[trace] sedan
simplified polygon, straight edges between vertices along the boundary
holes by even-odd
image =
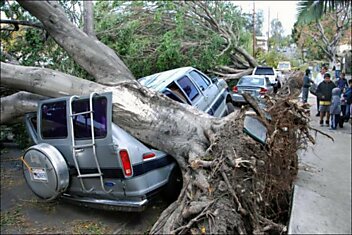
[[[243,98],[242,94],[247,93],[255,97],[260,98],[265,94],[273,92],[273,88],[274,84],[270,83],[270,81],[268,77],[259,76],[255,75],[248,75],[250,76],[245,76],[241,78],[238,82],[236,86],[234,86],[232,90],[233,90],[232,98],[234,103],[237,104],[246,103],[245,99]]]

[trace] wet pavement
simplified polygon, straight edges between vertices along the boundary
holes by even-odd
[[[157,219],[160,214],[168,205],[161,199],[157,197],[145,211],[139,213],[135,212],[125,212],[107,211],[82,207],[64,201],[60,201],[52,203],[43,202],[35,196],[26,184],[22,172],[22,164],[19,159],[23,152],[16,145],[9,145],[1,150],[1,234],[28,234],[39,233],[92,234],[142,234],[148,232]]]

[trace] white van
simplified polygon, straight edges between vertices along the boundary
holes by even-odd
[[[278,63],[277,70],[282,72],[283,72],[283,73],[291,71],[291,65],[289,61],[281,61]]]

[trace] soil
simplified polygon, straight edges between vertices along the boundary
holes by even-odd
[[[47,233],[86,234],[140,234],[147,233],[158,218],[161,213],[168,205],[159,197],[155,198],[146,210],[142,212],[125,212],[107,211],[82,207],[62,201],[54,203],[44,203],[38,200],[26,184],[22,174],[22,164],[19,159],[23,151],[15,145],[6,145],[1,150],[1,229],[0,234],[26,234]]]

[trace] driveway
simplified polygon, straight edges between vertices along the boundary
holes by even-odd
[[[65,201],[61,201],[53,203],[43,203],[35,196],[27,186],[22,175],[22,164],[19,158],[23,152],[14,145],[10,145],[1,150],[1,234],[31,234],[36,233],[99,234],[142,234],[150,230],[152,226],[160,214],[168,205],[159,198],[155,198],[151,204],[145,211],[140,213],[132,212],[126,212],[106,211],[88,208],[79,207]]]

